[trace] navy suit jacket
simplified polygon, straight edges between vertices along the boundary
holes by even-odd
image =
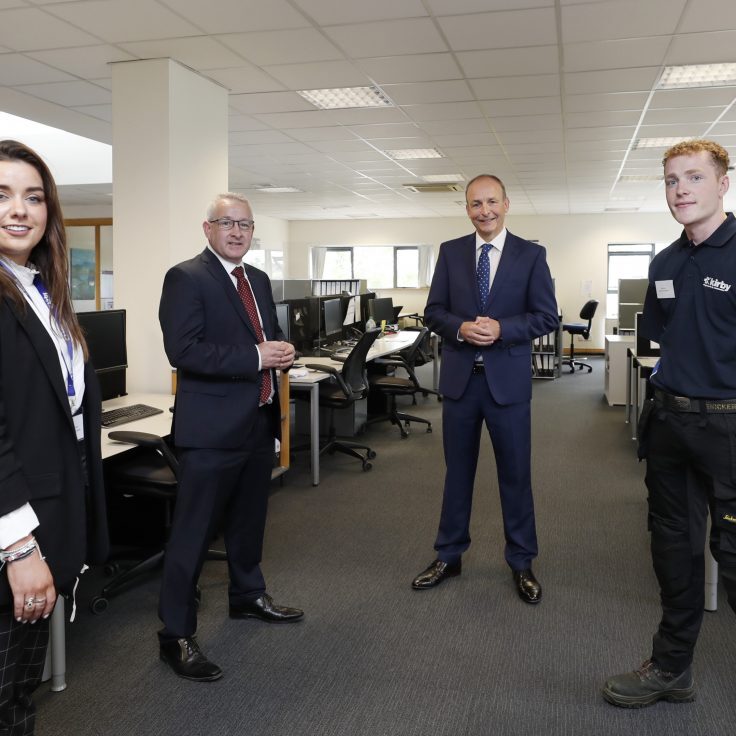
[[[167,357],[178,372],[174,420],[174,443],[180,447],[220,449],[234,449],[242,446],[254,422],[259,403],[260,375],[258,368],[257,339],[252,325],[233,282],[218,259],[208,248],[200,254],[169,269],[165,277],[159,311]],[[284,340],[284,336],[278,325],[269,277],[263,272],[247,263],[245,267],[261,316],[265,340]],[[275,393],[272,408],[274,437],[279,437],[278,391]]]
[[[446,242],[441,245],[425,311],[426,326],[443,337],[440,392],[451,399],[459,399],[463,394],[471,375],[477,347],[458,339],[458,331],[462,322],[475,320],[477,316],[490,316],[501,323],[501,339],[490,346],[481,349],[489,389],[494,400],[501,405],[529,401],[531,397],[531,339],[558,329],[559,319],[553,284],[543,247],[508,232],[485,311],[481,306],[477,288],[475,233]]]

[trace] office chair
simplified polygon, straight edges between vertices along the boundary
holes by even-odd
[[[163,511],[163,522],[164,540],[168,540],[177,485],[178,462],[172,450],[163,439],[157,435],[135,431],[114,431],[109,433],[109,439],[138,446],[136,450],[124,453],[114,458],[106,473],[107,494],[154,499],[160,501]],[[122,560],[145,555],[128,568],[115,561],[108,562],[105,566],[105,571],[114,576],[90,602],[90,608],[94,614],[101,614],[107,609],[110,598],[117,596],[161,567],[164,559],[164,541],[154,551],[150,548],[127,550],[119,555]],[[218,550],[208,550],[207,559],[226,560],[226,554]]]
[[[587,320],[587,324],[581,323],[563,323],[562,328],[571,335],[571,339],[568,358],[562,360],[562,365],[570,365],[570,372],[574,374],[576,365],[580,371],[585,367],[589,373],[592,372],[592,366],[585,362],[575,360],[574,349],[574,335],[582,335],[585,340],[589,339],[592,321],[599,302],[593,299],[586,302],[582,308],[579,315],[580,319]]]
[[[388,400],[388,411],[383,415],[371,419],[369,423],[388,420],[399,428],[402,440],[409,436],[408,429],[412,421],[426,424],[428,433],[432,432],[431,421],[398,411],[396,401],[398,396],[411,396],[416,404],[416,393],[422,393],[426,396],[430,393],[435,394],[439,397],[439,393],[421,386],[414,371],[415,358],[428,334],[428,328],[424,327],[417,333],[417,337],[412,345],[397,353],[387,357],[378,359],[374,362],[382,366],[394,368],[394,373],[373,373],[369,374],[370,387]],[[408,373],[408,379],[395,374],[395,368],[403,368]]]
[[[339,452],[360,459],[364,471],[370,471],[373,465],[368,461],[376,458],[376,454],[369,446],[338,438],[334,424],[334,410],[344,409],[367,396],[369,386],[366,369],[366,360],[368,352],[380,333],[380,329],[373,329],[365,332],[344,360],[340,370],[333,366],[321,364],[307,364],[305,367],[329,373],[332,379],[319,382],[319,406],[329,408],[330,414],[328,436],[325,444],[320,447],[320,454]],[[307,396],[296,394],[295,399],[308,400]],[[365,450],[365,455],[361,454],[358,450]]]

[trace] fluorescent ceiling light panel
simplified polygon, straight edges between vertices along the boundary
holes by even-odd
[[[699,64],[679,66],[666,66],[657,85],[657,89],[665,89],[703,87],[724,86],[736,85],[736,63],[715,63],[713,64]]]
[[[425,175],[421,177],[427,182],[445,182],[449,183],[460,182],[464,181],[464,176],[457,174],[438,174],[434,175]]]
[[[6,113],[0,112],[0,127],[3,139],[15,139],[34,149],[45,161],[50,169],[58,186],[112,183],[112,146]]]
[[[294,187],[273,187],[260,187],[256,190],[260,192],[279,193],[299,193],[305,191]]]
[[[655,137],[651,138],[641,138],[637,140],[633,148],[635,149],[654,148],[667,148],[685,140],[691,140],[691,137]]]
[[[364,87],[333,88],[306,90],[298,91],[298,94],[312,104],[320,109],[338,109],[384,107],[393,107],[394,103],[389,99],[381,89],[376,86],[368,86]]]
[[[442,158],[443,156],[440,152],[433,148],[428,149],[398,149],[384,151],[388,156],[394,159],[399,160]]]

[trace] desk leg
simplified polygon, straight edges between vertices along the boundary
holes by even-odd
[[[633,355],[631,355],[630,351],[627,351],[627,363],[626,386],[626,400],[625,423],[630,423],[631,416],[632,398],[631,396],[632,388]]]
[[[632,425],[632,440],[636,440],[637,438],[638,421],[640,409],[640,393],[641,375],[640,366],[634,367],[634,372],[632,379],[634,386],[633,410]]]
[[[312,484],[315,486],[319,485],[320,443],[319,416],[319,383],[312,383],[310,390],[310,442],[311,452]]]
[[[711,554],[708,541],[710,534],[710,524],[709,524],[705,547],[705,602],[704,607],[706,611],[714,612],[717,611],[718,564]]]
[[[65,656],[65,602],[63,596],[59,596],[50,619],[50,641],[49,645],[51,656],[51,691],[56,692],[63,691],[67,686],[65,678],[66,665]]]

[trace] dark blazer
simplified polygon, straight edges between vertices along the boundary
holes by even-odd
[[[233,449],[239,447],[253,424],[259,401],[260,382],[256,335],[236,289],[221,263],[208,248],[200,254],[169,269],[165,277],[159,312],[166,354],[170,362],[178,371],[174,421],[174,442],[180,447],[220,449]],[[260,311],[265,340],[285,340],[278,325],[269,278],[265,273],[247,264],[245,268]],[[272,405],[274,438],[280,435],[278,391]]]
[[[441,245],[425,311],[426,324],[443,338],[440,392],[451,399],[459,399],[464,392],[471,374],[477,347],[457,339],[461,322],[474,320],[478,315],[491,317],[501,322],[501,340],[481,350],[490,392],[495,402],[504,405],[531,400],[531,339],[557,330],[559,319],[553,284],[543,247],[508,233],[485,311],[482,311],[477,288],[475,233],[446,242]]]
[[[86,454],[90,485],[86,499],[84,473],[63,377],[55,347],[46,330],[29,306],[24,313],[11,299],[0,297],[0,516],[30,502],[40,522],[34,534],[50,568],[58,591],[69,592],[84,563],[101,563],[107,558],[109,545],[100,449],[100,391],[94,371],[89,365],[85,366],[85,393],[83,403]],[[12,602],[6,574],[0,575],[0,606]]]

